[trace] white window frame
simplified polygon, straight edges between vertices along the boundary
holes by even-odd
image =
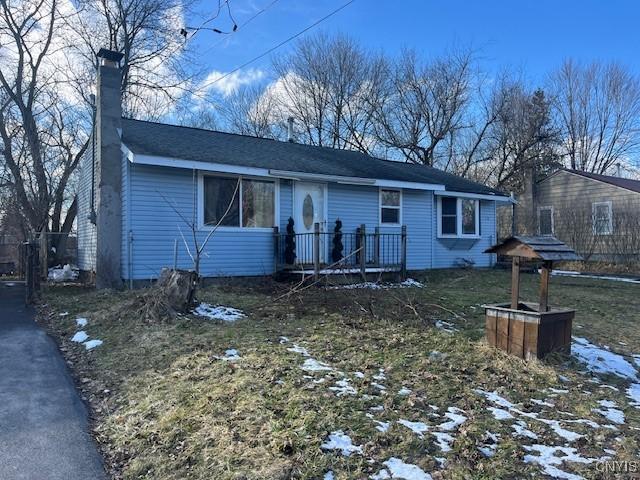
[[[601,201],[599,202],[592,202],[592,230],[594,235],[601,236],[613,235],[613,222],[612,201]],[[608,212],[608,227],[606,232],[597,232],[596,227],[596,211],[598,206],[603,206],[607,206]]]
[[[477,239],[481,237],[480,232],[480,200],[478,199],[466,197],[449,197],[445,195],[437,195],[437,234],[438,238],[472,238]],[[456,198],[456,234],[442,234],[442,198]],[[475,202],[475,233],[471,234],[463,234],[463,229],[462,206],[463,200]]]
[[[231,232],[235,231],[242,232],[272,232],[274,226],[278,226],[280,215],[280,183],[279,179],[247,175],[235,175],[233,174],[198,171],[197,194],[197,206],[198,226],[199,230],[206,231],[214,230],[215,225],[207,225],[204,221],[204,177],[228,178],[239,179],[240,183],[238,190],[239,204],[239,226],[219,226],[216,231],[224,231]],[[242,227],[242,180],[253,180],[274,183],[274,212],[273,227]]]
[[[382,187],[379,190],[379,206],[378,210],[379,214],[379,226],[387,226],[391,227],[396,226],[402,226],[402,217],[403,193],[402,189]],[[390,191],[399,193],[399,206],[387,206],[382,204],[382,191]],[[398,222],[394,223],[382,222],[382,208],[391,209],[397,209],[399,213],[398,214]]]
[[[554,210],[554,206],[540,206],[537,210],[537,230],[539,235],[544,236],[554,236],[555,234]],[[551,212],[551,234],[543,234],[541,231],[540,215],[542,210],[547,210]]]

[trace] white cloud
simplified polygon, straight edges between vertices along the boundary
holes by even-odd
[[[258,82],[263,79],[266,75],[264,71],[259,69],[250,68],[250,69],[237,71],[231,74],[215,70],[210,72],[206,78],[201,84],[198,90],[204,93],[218,93],[226,97],[233,94],[242,86],[249,85]]]

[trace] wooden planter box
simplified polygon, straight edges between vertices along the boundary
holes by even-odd
[[[572,324],[575,314],[575,310],[561,309],[550,309],[545,312],[538,312],[539,304],[521,302],[518,309],[512,309],[510,303],[485,305],[486,317],[486,338],[490,345],[525,359],[540,358],[553,351],[559,351],[570,353]]]

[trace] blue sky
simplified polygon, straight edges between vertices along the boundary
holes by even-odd
[[[471,46],[478,54],[485,69],[489,71],[510,68],[520,73],[534,85],[542,84],[547,73],[568,57],[589,61],[594,59],[620,61],[640,73],[640,57],[637,50],[640,45],[640,2],[633,0],[618,1],[592,0],[521,1],[491,0],[479,1],[355,0],[356,1],[305,35],[322,30],[332,32],[345,32],[369,48],[393,55],[405,47],[415,48],[426,56],[435,55],[453,45]],[[201,30],[192,40],[202,62],[207,69],[223,72],[231,70],[306,27],[346,2],[346,0],[278,0],[269,9],[232,35],[226,37]],[[230,0],[233,15],[240,24],[274,0]],[[268,70],[270,56],[251,64],[254,73],[249,77],[257,80],[256,70]],[[224,30],[231,26],[228,17],[224,11],[212,25]],[[197,7],[201,13],[208,14],[214,1],[208,0]],[[289,43],[273,54],[282,54],[291,47]],[[197,25],[199,21],[191,19],[191,23]]]

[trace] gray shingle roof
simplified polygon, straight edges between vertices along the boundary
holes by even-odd
[[[502,242],[491,247],[485,250],[485,253],[495,253],[510,256],[525,256],[529,258],[533,258],[552,261],[578,261],[582,259],[572,248],[556,238],[551,236],[512,236]]]
[[[593,173],[570,169],[566,169],[566,171],[588,178],[596,180],[613,185],[630,190],[635,192],[640,193],[640,181],[636,180],[613,176],[599,174]]]
[[[376,158],[355,151],[313,146],[194,128],[129,119],[123,119],[123,143],[135,154],[147,155],[240,166],[316,174],[436,184],[444,185],[448,191],[496,195],[506,195],[499,191],[431,167]]]

